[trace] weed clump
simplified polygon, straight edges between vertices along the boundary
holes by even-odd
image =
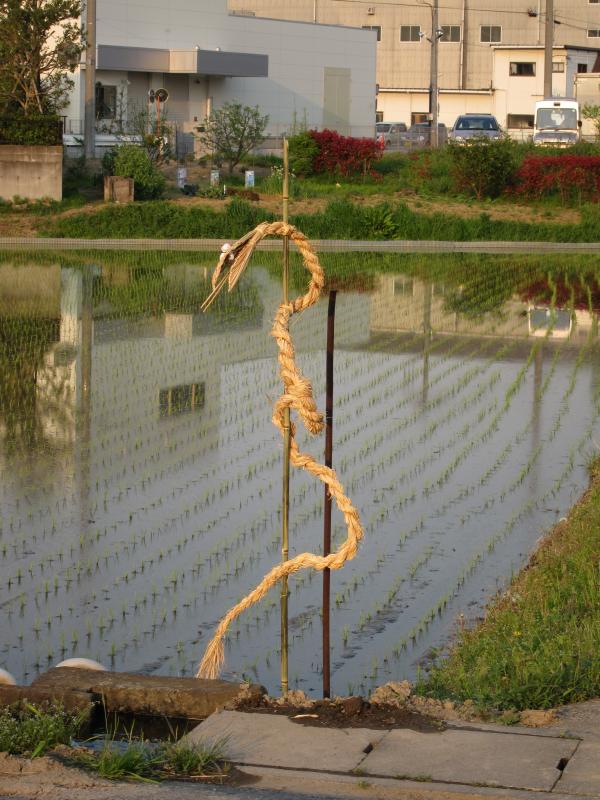
[[[43,708],[27,703],[19,708],[5,708],[0,711],[0,751],[13,755],[22,755],[36,757],[60,744],[69,745],[80,730],[88,712],[75,713],[66,711],[62,706],[56,705]]]

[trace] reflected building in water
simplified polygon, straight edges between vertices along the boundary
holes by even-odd
[[[587,341],[590,330],[597,325],[597,311],[593,313],[587,310],[577,309],[572,313],[564,308],[551,309],[549,305],[538,304],[513,296],[494,312],[475,316],[465,314],[453,309],[453,305],[460,307],[461,287],[452,286],[439,282],[428,281],[402,274],[391,274],[378,276],[378,284],[371,297],[371,333],[426,333],[430,335],[488,337],[527,339],[532,336],[542,336],[552,339],[570,338],[572,344],[581,345]]]

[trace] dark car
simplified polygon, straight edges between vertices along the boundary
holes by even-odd
[[[449,140],[460,144],[464,143],[471,139],[477,138],[500,139],[504,135],[495,117],[490,114],[466,114],[458,117],[449,133]]]

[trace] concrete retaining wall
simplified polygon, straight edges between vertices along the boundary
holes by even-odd
[[[56,200],[62,200],[62,166],[63,150],[62,146],[38,146],[0,145],[0,198],[4,200],[11,200],[15,196],[33,200],[45,198]]]

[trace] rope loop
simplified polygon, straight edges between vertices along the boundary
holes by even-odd
[[[285,408],[296,410],[309,433],[318,434],[324,429],[323,415],[318,411],[313,395],[311,382],[300,373],[295,361],[295,352],[289,331],[289,321],[292,315],[308,308],[316,303],[324,286],[324,274],[317,256],[305,235],[291,225],[279,221],[274,223],[263,222],[232,245],[224,245],[212,279],[213,290],[203,305],[203,310],[207,309],[227,281],[230,292],[239,280],[257,244],[267,236],[289,237],[295,244],[302,256],[304,265],[311,275],[306,293],[287,303],[282,303],[276,312],[271,332],[278,346],[278,358],[284,391],[274,404],[272,422],[283,434]],[[343,515],[348,529],[347,538],[333,554],[318,556],[309,552],[302,553],[272,568],[255,589],[229,610],[220,622],[205,652],[196,677],[217,678],[224,660],[223,639],[231,622],[252,605],[259,601],[283,578],[305,568],[321,571],[325,569],[337,570],[355,556],[363,531],[358,513],[344,491],[334,470],[319,463],[309,454],[300,452],[295,437],[295,425],[290,423],[290,463],[306,470],[323,482]]]

